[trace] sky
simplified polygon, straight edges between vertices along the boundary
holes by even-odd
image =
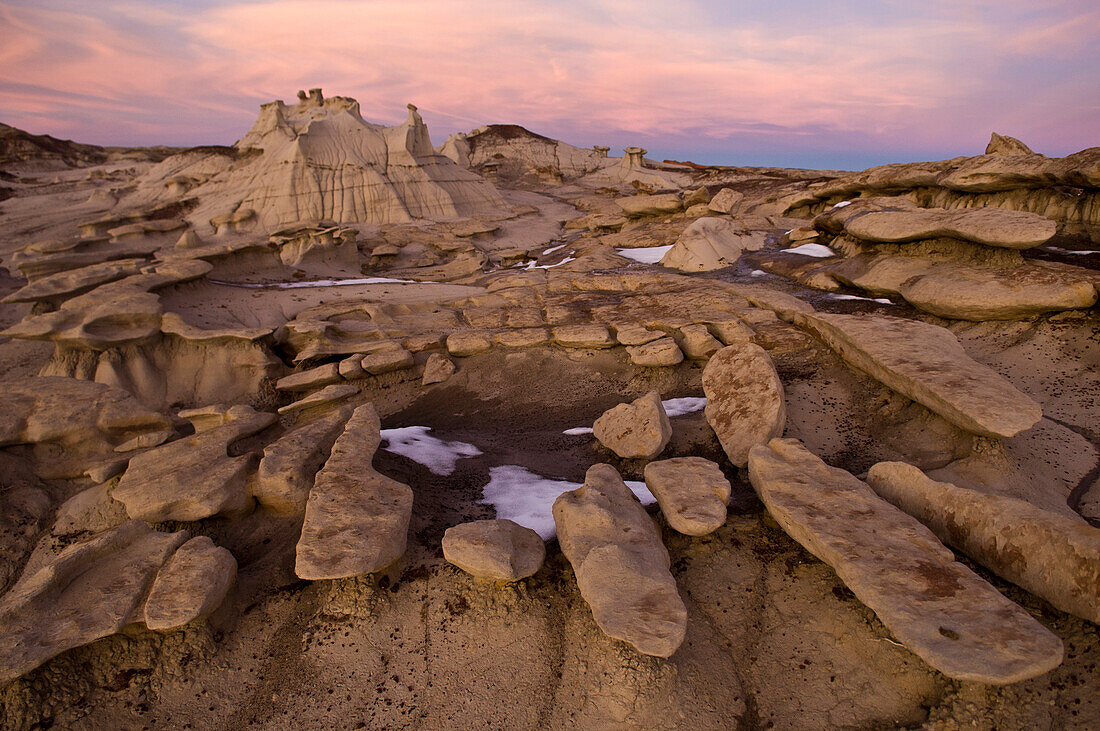
[[[263,102],[295,99],[297,90],[321,86],[327,95],[354,96],[367,120],[390,125],[405,120],[407,102],[416,103],[437,145],[452,133],[491,123],[513,123],[576,145],[645,146],[651,158],[727,164],[856,169],[887,162],[940,159],[982,152],[992,130],[1020,138],[1038,152],[1058,157],[1100,143],[1100,3],[1095,0],[553,0],[403,0],[0,0],[0,121],[39,134],[110,146],[231,144],[246,133]]]

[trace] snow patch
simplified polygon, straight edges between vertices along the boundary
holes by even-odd
[[[1044,247],[1046,250],[1069,255],[1085,255],[1100,254],[1100,251],[1084,250],[1070,250],[1054,246]]]
[[[704,409],[708,400],[704,397],[683,397],[661,401],[668,417],[674,417],[696,412]]]
[[[560,244],[560,245],[549,248],[543,251],[542,254],[544,256],[548,255],[565,247],[568,244]]]
[[[255,283],[242,283],[217,280],[209,280],[211,283],[234,287],[264,289],[286,289],[327,287],[398,283],[435,284],[435,282],[375,277],[367,278],[331,279],[297,282]]]
[[[837,203],[832,206],[832,208],[836,209],[837,208],[841,208],[851,204],[852,201],[849,201],[845,200],[847,201],[842,201]]]
[[[523,268],[526,271],[537,269],[548,269],[557,267],[576,260],[574,257],[567,255],[563,260],[554,264],[546,265],[538,265],[536,260],[532,260],[526,264]],[[569,254],[576,253],[571,251]]]
[[[593,434],[593,428],[589,427],[577,427],[564,430],[563,434],[572,436],[579,435]]]
[[[818,258],[826,258],[836,256],[835,252],[826,246],[819,244],[804,244],[796,247],[782,250],[783,253],[789,253]]]
[[[755,269],[750,272],[750,276],[757,277],[766,276],[767,272],[757,269]]]
[[[459,459],[481,455],[481,451],[472,444],[458,441],[446,441],[430,435],[431,428],[423,425],[380,430],[384,450],[401,455],[426,467],[434,474],[445,476],[452,474]]]
[[[490,481],[483,487],[483,497],[478,503],[492,505],[499,519],[509,519],[536,532],[546,541],[556,536],[556,530],[552,513],[552,506],[557,497],[563,493],[580,487],[581,483],[550,479],[537,474],[520,465],[504,465],[490,468]],[[626,484],[644,505],[649,505],[657,501],[642,482],[626,480]]]
[[[657,264],[674,245],[663,246],[634,248],[617,248],[616,250],[619,255],[624,257],[641,263],[652,264]]]
[[[831,294],[826,296],[830,299],[839,300],[856,300],[869,301],[883,304],[894,305],[895,303],[888,299],[884,298],[871,298],[845,294]]]

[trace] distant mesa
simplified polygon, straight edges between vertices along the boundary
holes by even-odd
[[[125,205],[144,206],[168,196],[186,195],[200,201],[189,218],[200,232],[210,232],[232,213],[254,211],[256,220],[241,229],[255,226],[269,232],[295,225],[327,220],[342,223],[400,223],[422,218],[441,219],[500,212],[508,208],[493,184],[434,151],[427,128],[413,104],[408,105],[408,120],[391,128],[363,120],[356,99],[338,96],[325,99],[320,88],[299,92],[296,105],[276,101],[262,105],[256,122],[227,155],[199,148],[176,155],[149,171]]]

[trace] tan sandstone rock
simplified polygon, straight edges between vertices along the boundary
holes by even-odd
[[[750,232],[731,220],[711,217],[705,217],[696,220],[686,228],[660,262],[662,266],[686,272],[710,271],[734,265],[744,251],[761,249],[767,239],[763,232]]]
[[[393,564],[404,554],[414,495],[408,486],[379,474],[372,468],[372,460],[380,442],[380,421],[372,403],[367,403],[356,409],[332,449],[331,455],[316,477],[306,505],[305,518],[296,551],[295,573],[301,578],[311,580],[343,578],[376,572]]]
[[[453,526],[447,529],[441,541],[445,560],[477,578],[508,582],[515,581],[537,573],[545,558],[545,544],[537,532],[506,519],[476,521]]]
[[[874,465],[868,473],[867,482],[879,495],[921,522],[943,541],[1010,581],[1045,599],[1058,608],[1100,625],[1100,529],[1039,508],[1023,500],[981,493],[929,478],[916,467],[900,462],[883,462]]]
[[[333,384],[340,383],[344,380],[339,371],[339,363],[329,363],[304,371],[292,374],[278,380],[276,384],[276,390],[296,392],[311,391]]]
[[[716,213],[723,214],[730,214],[734,209],[745,197],[743,193],[729,188],[722,188],[708,203],[708,209]]]
[[[665,215],[675,213],[683,209],[683,205],[678,194],[671,193],[651,195],[639,195],[618,199],[616,202],[623,211],[624,215],[629,218],[639,218],[649,216]]]
[[[985,150],[985,154],[990,155],[1027,155],[1034,154],[1032,150],[1024,143],[1015,137],[1007,136],[1003,136],[995,132],[993,132]]]
[[[747,464],[749,451],[752,447],[782,435],[785,426],[786,412],[783,387],[770,356],[760,347],[752,343],[737,343],[720,350],[712,356],[702,374],[702,386],[707,399],[705,415],[732,464],[741,468]]]
[[[646,344],[635,346],[627,346],[627,351],[633,364],[645,367],[665,367],[677,365],[684,360],[684,355],[680,348],[671,337],[662,337]]]
[[[687,613],[669,569],[670,561],[656,525],[611,465],[597,464],[587,470],[583,487],[562,494],[554,502],[553,513],[559,544],[574,570],[581,595],[590,607],[597,625],[610,636],[628,642],[643,654],[669,658],[678,648],[686,633]]]
[[[597,440],[622,458],[637,458],[652,459],[662,452],[671,438],[672,430],[658,392],[652,391],[632,402],[620,404],[608,410],[593,423],[593,433]]]
[[[455,365],[448,357],[440,353],[432,353],[426,362],[422,378],[422,385],[428,385],[445,381],[455,372]]]
[[[390,350],[366,355],[361,359],[361,366],[364,371],[372,375],[380,375],[394,371],[407,369],[414,365],[414,360],[411,352],[403,349]]]
[[[207,536],[198,536],[181,545],[158,572],[144,606],[144,621],[150,630],[168,630],[208,616],[219,607],[236,578],[237,562],[228,550],[215,544]]]
[[[342,432],[349,416],[350,407],[345,407],[323,415],[316,420],[293,429],[265,448],[256,473],[249,486],[250,491],[260,504],[276,513],[295,514],[304,512],[308,496],[316,474],[329,457],[333,444]]]
[[[451,355],[459,357],[467,357],[488,351],[492,345],[488,337],[482,333],[466,331],[462,331],[449,334],[446,340],[446,348]]]
[[[21,579],[0,600],[0,684],[5,684],[37,667],[58,654],[119,632],[125,627],[143,619],[141,603],[161,566],[187,538],[186,530],[171,534],[153,531],[141,521],[132,520],[83,542],[68,546],[48,564]]]
[[[255,411],[248,407],[234,407],[239,410],[236,416],[226,424],[185,437],[148,451],[133,458],[112,494],[113,498],[124,504],[130,517],[152,522],[169,521],[194,521],[218,515],[239,515],[251,509],[251,499],[246,485],[247,475],[256,462],[251,454],[228,457],[229,447],[237,441],[262,431],[276,421],[275,414]]]
[[[723,347],[723,343],[713,337],[705,324],[693,324],[680,327],[682,338],[680,346],[686,356],[694,360],[706,360]]]
[[[1043,416],[1039,405],[994,371],[970,358],[950,331],[935,325],[893,317],[815,313],[800,313],[793,319],[797,324],[811,331],[851,364],[898,392],[922,404],[952,423],[972,433],[996,437],[1010,437],[1034,426]]]
[[[563,325],[552,328],[552,336],[555,343],[568,348],[608,348],[616,345],[616,340],[610,333],[607,327],[597,323],[580,325]]]
[[[783,529],[819,559],[830,565],[861,602],[868,606],[899,641],[933,667],[951,678],[997,685],[1014,683],[1046,673],[1062,663],[1063,651],[1061,640],[962,564],[923,525],[877,496],[868,486],[845,471],[828,466],[795,440],[778,439],[753,448],[749,460],[749,477],[760,498]]]
[[[656,498],[670,525],[676,530],[686,535],[698,536],[712,533],[725,523],[731,491],[731,486],[716,463],[700,457],[680,457],[648,463],[643,471],[646,485]]]

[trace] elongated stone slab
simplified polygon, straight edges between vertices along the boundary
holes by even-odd
[[[299,514],[303,512],[316,474],[328,458],[335,440],[341,435],[350,412],[350,408],[335,410],[306,425],[299,426],[265,447],[263,456],[250,486],[250,492],[263,506],[275,512],[285,514]]]
[[[295,572],[301,578],[311,580],[343,578],[376,572],[395,563],[404,553],[413,501],[413,491],[406,485],[379,474],[372,468],[372,460],[380,442],[380,421],[372,403],[367,403],[356,409],[333,446],[330,457],[317,475],[307,501],[301,537],[297,545]]]
[[[169,630],[206,617],[215,611],[225,598],[236,577],[237,563],[230,551],[214,544],[208,536],[198,536],[181,545],[159,571],[144,606],[144,621],[150,630]]]
[[[931,479],[914,466],[898,462],[882,462],[871,467],[867,482],[879,495],[923,523],[944,542],[982,564],[1002,577],[1045,599],[1058,608],[1100,625],[1100,529],[1042,509],[1022,500],[982,493]]]
[[[922,524],[876,495],[867,485],[844,470],[830,467],[794,439],[776,439],[752,449],[749,459],[749,477],[761,500],[786,532],[816,557],[829,564],[858,599],[869,607],[903,645],[941,672],[952,678],[998,685],[1014,683],[1043,674],[1063,662],[1062,641],[1018,606],[953,558],[953,554]]]
[[[187,532],[167,533],[153,531],[140,521],[132,520],[83,542],[66,547],[53,561],[21,580],[0,599],[0,686],[32,670],[58,654],[119,632],[128,625],[143,619],[140,604],[162,565],[187,538]]]
[[[611,464],[597,464],[587,470],[584,486],[558,496],[552,508],[560,548],[573,567],[581,594],[590,607],[597,625],[609,636],[628,642],[643,654],[670,657],[683,641],[686,631],[686,610],[669,569],[670,560],[656,525]]]
[[[651,462],[644,467],[644,477],[647,487],[656,498],[668,522],[675,530],[686,535],[699,536],[711,533],[719,528],[725,523],[732,487],[716,463],[701,457],[689,456]]]
[[[1041,406],[992,369],[970,358],[951,332],[935,325],[893,317],[818,313],[795,313],[793,322],[812,332],[852,365],[966,430],[983,436],[1010,437],[1034,426],[1042,417]]]
[[[731,462],[738,467],[745,467],[749,452],[753,446],[782,435],[785,425],[785,403],[783,387],[770,356],[760,347],[752,343],[736,343],[720,350],[711,357],[702,374],[702,384],[707,400],[705,415]]]

